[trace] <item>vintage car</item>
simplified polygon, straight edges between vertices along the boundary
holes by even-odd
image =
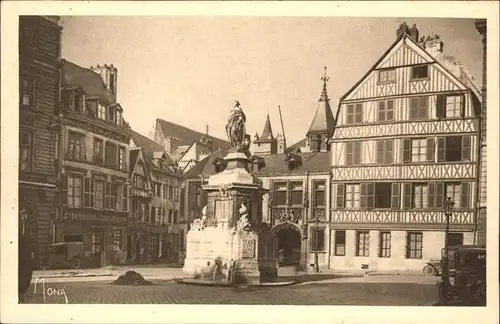
[[[44,270],[51,269],[58,267],[78,269],[82,267],[85,258],[83,248],[83,242],[63,242],[59,243],[54,243],[49,246],[49,256],[40,260],[40,268]]]
[[[486,248],[481,246],[467,246],[463,245],[449,249],[449,253],[450,271],[443,270],[441,276],[437,283],[439,303],[441,305],[457,304],[458,305],[486,305]]]
[[[423,274],[429,276],[439,276],[442,274],[444,254],[446,253],[444,247],[441,251],[441,258],[431,259],[425,263],[423,270]],[[463,246],[453,246],[448,249],[448,263],[449,261],[448,270],[452,274],[454,270],[454,263],[453,259],[454,255],[454,251],[460,248],[463,248]]]

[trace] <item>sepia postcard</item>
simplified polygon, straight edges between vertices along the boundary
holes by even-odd
[[[314,321],[333,323],[421,323],[428,320],[449,323],[498,323],[498,172],[499,6],[498,2],[375,2],[256,2],[2,1],[2,60],[1,322],[9,323],[281,323]]]

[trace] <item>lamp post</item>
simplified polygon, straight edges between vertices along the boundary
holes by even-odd
[[[317,214],[314,218],[315,230],[315,236],[314,234],[315,243],[314,241],[315,247],[315,272],[317,273],[321,272],[319,270],[319,264],[318,245],[318,232],[319,227],[320,219]]]
[[[453,207],[455,203],[456,202],[452,201],[451,197],[448,197],[446,201],[444,203],[444,214],[446,219],[445,238],[444,252],[443,261],[443,269],[442,274],[444,278],[449,279],[449,251],[448,242],[449,230],[450,218],[452,215],[453,211]]]

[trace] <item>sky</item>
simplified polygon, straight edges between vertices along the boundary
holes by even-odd
[[[421,36],[438,34],[444,43],[444,54],[455,56],[468,69],[480,86],[482,78],[482,49],[481,36],[474,27],[474,19],[412,18],[283,17],[138,16],[63,16],[62,57],[84,67],[106,64],[113,64],[118,70],[117,91],[118,101],[124,109],[124,117],[135,131],[147,136],[151,134],[157,117],[203,132],[208,124],[210,134],[225,139],[224,126],[234,101],[238,99],[247,116],[247,134],[262,133],[267,112],[269,113],[274,134],[282,132],[277,106],[281,107],[287,143],[291,144],[304,138],[314,115],[321,91],[324,65],[330,78],[327,87],[334,116],[339,98],[358,81],[396,39],[396,31],[403,20],[409,25],[416,24]]]

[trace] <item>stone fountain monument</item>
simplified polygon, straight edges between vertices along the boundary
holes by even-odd
[[[245,126],[246,116],[237,100],[231,111],[226,127],[226,132],[231,143],[232,147],[228,154],[224,158],[226,166],[222,172],[209,177],[208,183],[202,187],[208,194],[208,203],[203,209],[201,217],[193,221],[187,234],[186,258],[183,272],[193,279],[223,282],[235,284],[259,284],[263,281],[271,280],[277,276],[276,253],[276,244],[275,239],[266,223],[262,223],[262,196],[267,190],[262,187],[262,182],[250,173],[249,147],[250,143],[250,136],[246,134]]]

